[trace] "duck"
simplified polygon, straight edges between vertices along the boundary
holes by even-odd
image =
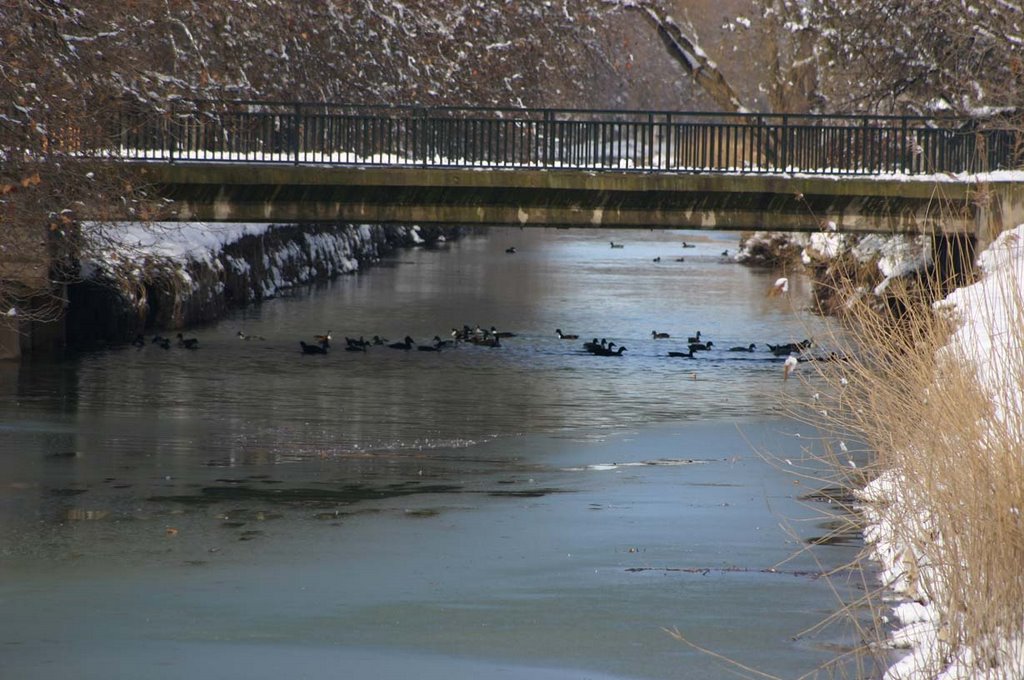
[[[669,333],[661,332],[660,333],[652,329],[651,333],[652,339],[667,339],[671,337]]]
[[[674,260],[677,262],[685,262],[685,258],[683,257],[679,257]]]
[[[184,338],[182,333],[178,333],[177,336],[178,342],[178,346],[188,349],[198,349],[198,338]]]
[[[429,345],[418,345],[417,348],[420,351],[435,351],[439,352],[442,348],[453,343],[453,341],[442,340],[439,336],[435,335],[433,339],[433,344]]]
[[[598,355],[606,355],[611,354],[616,346],[616,343],[601,339],[599,343],[595,337],[594,342],[588,343],[584,343],[584,348],[590,353]]]
[[[685,241],[682,242],[682,247],[685,248],[693,248],[696,246],[688,243]]]
[[[754,352],[756,347],[755,343],[751,343],[747,346],[738,346],[730,347],[727,351],[734,352]]]
[[[697,343],[701,342],[701,332],[699,329],[694,336],[688,337],[687,342],[690,343]]]
[[[579,338],[578,334],[564,334],[560,328],[555,331],[559,339],[566,340],[576,340]]]
[[[372,340],[372,344],[376,346],[388,344],[388,340],[378,335],[374,335]]]
[[[505,253],[508,254],[514,254],[517,252],[516,247],[512,246],[505,249]]]
[[[513,332],[501,331],[500,332],[492,325],[488,332],[493,337],[503,338],[516,337],[516,333]]]
[[[301,340],[300,341],[300,345],[302,353],[311,355],[318,354],[327,354],[328,348],[326,345],[320,344],[308,344]]]
[[[612,350],[610,345],[597,352],[594,352],[595,355],[600,356],[621,356],[628,349],[624,346],[619,346],[616,350]]]
[[[610,247],[613,248],[623,248],[625,244],[617,244],[613,241],[610,241]]]
[[[161,348],[165,350],[169,350],[171,345],[170,339],[161,336],[157,336],[153,338],[152,342],[157,344]]]
[[[145,340],[142,334],[137,334],[131,343],[133,346],[141,348],[145,346]]]
[[[725,249],[721,254],[722,257],[727,258],[729,257],[729,250],[727,249]]]
[[[347,337],[346,335],[345,339],[346,343],[346,349],[350,347],[354,347],[358,349],[364,349],[371,344],[370,341],[366,341],[361,335],[358,339]]]
[[[657,263],[661,262],[661,257],[659,256],[652,259],[653,262]]]
[[[774,356],[785,356],[794,353],[800,352],[812,346],[813,341],[809,339],[805,339],[795,343],[792,342],[778,345],[766,344]]]
[[[414,344],[413,338],[406,336],[403,342],[397,342],[391,343],[386,346],[393,349],[410,350]]]
[[[682,358],[687,358],[691,359],[696,358],[692,347],[688,352],[674,351],[669,351],[668,354],[669,357]]]
[[[689,343],[690,350],[696,350],[703,351],[710,350],[713,346],[713,342],[711,341],[703,342]]]
[[[265,340],[264,336],[252,335],[246,335],[243,331],[239,330],[237,333],[237,337],[241,340]]]

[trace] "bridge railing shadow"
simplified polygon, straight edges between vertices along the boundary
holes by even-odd
[[[619,111],[453,107],[386,107],[276,102],[181,101],[159,111],[126,107],[108,119],[104,129],[77,133],[55,141],[52,148],[121,159],[172,162],[223,162],[515,169],[519,168],[722,173],[791,173],[861,175],[975,172],[1022,167],[1024,139],[1019,128],[967,119],[894,116]]]

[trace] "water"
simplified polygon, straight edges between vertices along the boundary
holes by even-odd
[[[195,352],[152,345],[0,367],[0,678],[334,677],[677,678],[732,677],[721,663],[672,639],[665,629],[766,672],[789,678],[810,671],[849,642],[838,632],[801,635],[838,605],[830,585],[816,573],[849,561],[856,547],[839,544],[801,553],[802,539],[823,533],[821,508],[798,501],[812,487],[763,457],[763,451],[799,462],[815,434],[786,418],[786,404],[807,390],[797,380],[783,382],[781,365],[763,346],[821,333],[820,321],[797,313],[807,291],[798,279],[788,300],[764,295],[777,274],[750,270],[720,256],[737,241],[731,234],[498,229],[433,251],[411,251],[364,273],[250,308],[194,333],[202,348]],[[342,351],[345,336],[429,339],[465,324],[516,332],[499,348],[464,346],[438,353],[373,348],[365,354]],[[697,360],[667,358],[698,330],[717,347]],[[331,329],[335,346],[327,356],[302,356],[297,342]],[[595,357],[579,350],[593,336],[629,347],[623,357]],[[752,354],[717,350],[752,342],[761,348]],[[582,335],[580,341],[557,340],[555,328]],[[651,330],[670,332],[672,339],[652,340]],[[263,340],[238,340],[239,329]]]

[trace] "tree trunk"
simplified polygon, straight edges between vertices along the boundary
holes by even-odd
[[[658,10],[645,3],[627,5],[628,8],[640,10],[653,25],[669,52],[707,93],[723,111],[742,113],[749,112],[740,102],[735,92],[726,80],[716,65],[692,39],[684,33],[680,26],[669,16],[663,16]]]

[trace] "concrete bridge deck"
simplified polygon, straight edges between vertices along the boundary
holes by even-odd
[[[144,163],[140,172],[160,197],[173,200],[168,219],[186,221],[426,223],[488,225],[807,231],[830,229],[844,232],[973,234],[985,242],[1004,228],[1024,221],[1024,185],[1017,182],[956,181],[928,176],[818,176],[750,174],[707,174],[536,169],[477,169],[426,167],[369,167],[187,162],[170,164]]]

